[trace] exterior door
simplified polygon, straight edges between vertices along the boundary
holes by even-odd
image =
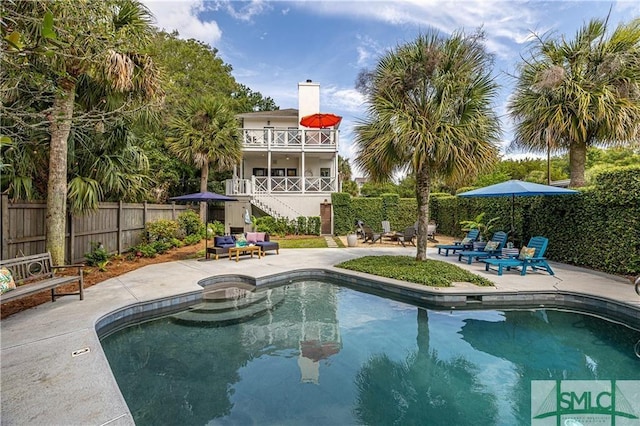
[[[325,201],[321,204],[320,208],[321,228],[321,235],[332,235],[332,207],[331,203]]]

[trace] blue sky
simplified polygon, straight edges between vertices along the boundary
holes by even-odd
[[[383,53],[415,38],[420,33],[432,28],[448,34],[460,29],[470,34],[482,26],[486,36],[486,47],[495,57],[494,73],[501,88],[494,107],[502,120],[503,136],[502,149],[510,142],[511,124],[506,112],[506,104],[514,84],[513,75],[522,55],[526,55],[533,34],[552,33],[572,38],[583,23],[593,18],[604,18],[611,8],[610,28],[640,15],[640,1],[498,1],[478,0],[456,1],[422,0],[398,1],[262,1],[143,0],[155,16],[157,26],[166,30],[177,30],[183,38],[197,39],[217,49],[221,58],[233,67],[233,74],[237,81],[262,94],[273,98],[280,108],[297,108],[297,83],[309,79],[321,84],[321,111],[342,115],[340,155],[353,159],[353,127],[356,120],[365,116],[366,110],[362,97],[355,89],[356,76],[361,69],[374,67]],[[523,157],[526,153],[510,153],[509,157]]]

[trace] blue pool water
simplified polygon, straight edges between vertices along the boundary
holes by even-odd
[[[465,425],[514,425],[531,423],[531,380],[640,380],[640,360],[633,351],[640,338],[639,332],[593,316],[556,310],[484,311],[445,311],[431,310],[319,281],[303,281],[272,289],[267,300],[275,308],[246,322],[223,326],[198,327],[175,321],[171,316],[129,327],[102,338],[102,343],[115,377],[137,424],[224,425],[417,425],[430,424]]]

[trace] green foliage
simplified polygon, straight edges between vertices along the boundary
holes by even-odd
[[[493,284],[488,280],[462,269],[455,265],[446,262],[433,260],[417,261],[413,258],[408,256],[366,256],[341,263],[335,266],[337,267],[410,282],[431,286],[442,287],[450,287],[453,282],[469,282],[481,286],[492,286]]]
[[[204,234],[204,225],[200,218],[199,214],[192,210],[186,210],[179,214],[177,220],[181,230],[183,231],[185,236],[191,236],[196,235],[202,237]]]
[[[333,211],[333,219],[334,235],[345,235],[353,231],[356,218],[355,218],[351,204],[352,196],[344,192],[342,193],[332,193],[331,196]]]
[[[359,190],[358,186],[356,182],[352,180],[348,180],[350,181],[343,181],[342,184],[342,192],[350,194],[352,196],[358,196],[359,194]]]
[[[308,233],[307,230],[308,222],[306,217],[302,216],[301,216],[297,218],[297,233],[302,235],[306,235]]]
[[[280,218],[276,219],[270,216],[263,216],[257,219],[257,226],[260,231],[268,233],[272,235],[284,236],[290,234],[295,234],[297,226],[297,220],[291,220],[291,221],[286,218]]]
[[[640,120],[640,96],[637,90],[620,90],[621,81],[627,87],[637,88],[640,83],[640,64],[637,60],[637,47],[640,43],[637,18],[612,28],[608,17],[586,21],[575,34],[574,38],[550,33],[544,36],[534,37],[530,56],[523,58],[514,92],[509,101],[508,110],[516,125],[511,148],[523,148],[531,152],[540,152],[566,150],[570,151],[571,185],[583,187],[584,183],[587,148],[596,145],[619,145],[624,142],[637,140],[637,124]],[[627,66],[608,66],[615,63],[625,63]]]
[[[140,257],[153,258],[157,255],[157,251],[154,244],[143,243],[133,247],[131,250],[135,255],[136,257]]]
[[[225,231],[225,227],[223,223],[219,221],[214,221],[208,224],[208,235],[210,236],[212,235],[217,236],[224,235]]]
[[[633,166],[615,167],[609,168],[598,173],[594,178],[594,183],[599,189],[596,193],[599,203],[633,207],[638,205],[638,200],[640,192],[640,165],[631,165]]]
[[[98,242],[90,242],[91,250],[85,254],[85,258],[89,266],[98,266],[100,271],[104,271],[107,264],[109,260],[109,255],[102,243]]]
[[[367,182],[362,185],[360,192],[361,197],[379,197],[383,194],[390,193],[397,193],[397,188],[395,184],[391,182],[379,183],[371,182]]]
[[[321,227],[321,220],[319,216],[312,216],[307,218],[308,226],[307,234],[310,235],[320,235]]]
[[[486,221],[484,220],[486,213],[482,212],[470,220],[466,220],[460,221],[460,225],[462,225],[462,230],[467,232],[473,229],[477,229],[480,233],[480,240],[487,240],[490,238],[497,221],[500,219],[497,217],[492,218]]]
[[[183,240],[184,244],[187,245],[193,245],[198,243],[202,240],[202,236],[197,234],[193,234],[191,235],[187,235]]]
[[[145,243],[153,243],[157,241],[164,242],[168,242],[177,237],[180,226],[177,221],[164,219],[160,219],[150,222],[145,225]]]

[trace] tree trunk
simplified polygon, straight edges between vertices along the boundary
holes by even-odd
[[[426,251],[427,247],[427,230],[429,214],[430,179],[430,174],[427,166],[424,166],[416,172],[416,193],[418,208],[418,218],[417,243],[416,242],[417,249],[416,260],[422,261],[427,259]]]
[[[209,164],[205,163],[201,169],[200,188],[200,192],[206,192],[208,187]],[[207,221],[206,220],[207,206],[207,202],[200,202],[200,217],[203,222]]]
[[[51,253],[53,265],[61,265],[65,263],[65,246],[67,198],[67,171],[68,137],[70,132],[75,100],[75,82],[68,80],[63,80],[60,85],[61,92],[55,97],[50,118],[50,146],[49,169],[47,193],[46,231],[45,248]]]
[[[587,153],[586,144],[576,143],[575,142],[570,145],[569,156],[570,178],[570,187],[583,187],[585,184],[585,177],[586,155]]]

